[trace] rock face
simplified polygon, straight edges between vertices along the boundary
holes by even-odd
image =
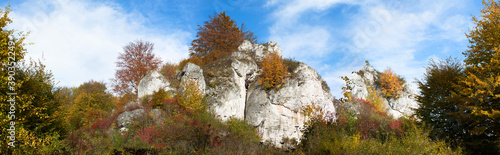
[[[138,98],[142,98],[144,96],[153,94],[153,92],[157,91],[161,88],[162,88],[167,91],[169,90],[173,90],[169,87],[171,85],[170,84],[166,78],[158,72],[156,71],[152,71],[144,77],[141,80],[138,86]]]
[[[299,140],[302,136],[302,130],[304,126],[304,122],[307,118],[304,117],[301,109],[308,105],[314,104],[319,107],[324,111],[331,114],[335,113],[335,109],[333,105],[333,98],[329,90],[325,89],[323,85],[323,81],[314,69],[302,63],[295,71],[297,77],[291,79],[286,82],[283,87],[277,91],[272,90],[268,93],[262,89],[262,87],[253,82],[248,91],[245,113],[245,119],[251,124],[257,127],[261,135],[264,140],[270,140],[276,147],[281,147],[283,138],[286,138]]]
[[[300,140],[302,135],[301,130],[304,125],[305,118],[301,110],[305,106],[313,104],[320,107],[325,111],[333,114],[335,111],[333,104],[333,98],[328,88],[324,82],[314,69],[302,63],[294,70],[295,77],[289,78],[282,88],[277,91],[272,90],[266,91],[257,83],[260,70],[257,64],[262,61],[267,54],[276,53],[281,56],[281,50],[276,42],[269,42],[263,45],[255,44],[245,41],[228,59],[213,63],[205,66],[206,78],[208,85],[206,89],[208,103],[211,104],[210,109],[217,116],[224,121],[230,118],[244,119],[258,129],[264,141],[270,141],[274,146],[281,147],[283,138]]]
[[[366,98],[368,95],[368,87],[380,87],[375,85],[378,78],[381,73],[377,71],[367,62],[362,69],[356,73],[351,74],[350,78],[352,82],[352,96],[355,98],[367,99]],[[416,92],[410,88],[410,86],[406,83],[403,90],[402,94],[400,94],[399,98],[395,99],[384,99],[385,106],[390,114],[396,118],[398,118],[404,115],[409,116],[413,114],[412,108],[418,108],[418,104],[414,98],[413,98],[416,94]]]
[[[226,59],[204,65],[203,69],[195,64],[189,63],[178,73],[177,77],[180,81],[182,86],[187,80],[194,80],[199,84],[199,88],[205,93],[208,104],[209,102],[208,110],[212,111],[217,117],[224,121],[232,118],[243,119],[257,128],[263,140],[268,142],[277,147],[287,146],[282,143],[284,138],[300,140],[302,133],[301,131],[304,126],[304,121],[308,119],[303,114],[302,108],[313,104],[323,109],[323,111],[332,114],[336,113],[333,103],[334,99],[331,94],[329,88],[316,71],[312,68],[300,62],[291,75],[279,90],[264,90],[262,86],[258,84],[258,78],[261,73],[259,65],[267,54],[276,53],[281,56],[282,54],[281,50],[276,42],[269,42],[265,44],[253,44],[248,41],[244,41],[242,45]],[[160,88],[170,89],[168,81],[156,72],[152,72],[142,80],[139,86],[139,97],[151,94]],[[143,113],[144,109],[138,109],[125,112],[119,115],[118,122],[119,126],[125,130],[131,119]]]
[[[189,80],[193,80],[194,81],[198,84],[199,88],[203,93],[204,94],[205,92],[205,88],[206,86],[203,74],[203,71],[200,67],[196,65],[191,63],[187,63],[182,70],[179,75],[181,80],[181,85],[182,85]]]

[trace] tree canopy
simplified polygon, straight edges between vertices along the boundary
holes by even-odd
[[[191,44],[190,51],[190,57],[199,57],[203,58],[203,63],[206,64],[210,62],[218,60],[225,57],[230,53],[235,51],[242,42],[246,39],[252,42],[257,42],[256,38],[251,31],[245,31],[246,27],[242,24],[240,29],[235,20],[231,19],[225,12],[221,12],[208,17],[211,20],[205,22],[203,26],[199,26],[197,34],[197,39],[193,40]]]
[[[116,64],[119,69],[116,72],[115,77],[113,80],[114,91],[121,95],[128,94],[137,94],[137,87],[140,81],[149,71],[159,69],[161,62],[160,58],[153,54],[154,44],[146,41],[138,40],[134,42],[131,42],[127,45],[123,47],[125,53],[120,53],[118,60]]]

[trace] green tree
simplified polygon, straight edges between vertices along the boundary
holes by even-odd
[[[0,135],[0,151],[3,154],[32,154],[36,152],[41,153],[41,149],[58,140],[58,134],[62,129],[60,124],[62,118],[58,117],[54,115],[58,110],[60,103],[55,100],[52,92],[54,85],[53,76],[50,72],[45,70],[45,66],[39,61],[26,61],[24,58],[26,51],[24,41],[29,34],[6,28],[12,21],[8,16],[11,10],[7,7],[4,9],[0,9],[0,58],[1,62],[0,83],[0,100],[3,102],[0,105],[0,118],[0,124],[1,128]],[[12,127],[15,127],[15,140],[14,144],[15,148],[8,146],[11,139],[6,137],[14,132],[6,131]],[[16,95],[10,95],[6,93],[16,93]],[[9,100],[14,100],[14,102],[6,102]],[[11,126],[11,122],[16,124]],[[9,103],[16,103],[12,105]]]
[[[431,60],[429,65],[426,69],[426,72],[423,79],[417,82],[420,90],[420,95],[415,97],[419,104],[419,108],[416,111],[416,116],[426,124],[432,127],[431,137],[436,138],[443,139],[451,143],[454,147],[460,145],[460,141],[464,135],[462,131],[463,129],[458,118],[455,114],[459,112],[458,104],[462,103],[461,99],[453,96],[453,92],[457,92],[458,90],[455,86],[465,76],[463,64],[456,59],[449,58],[444,61],[437,61]]]

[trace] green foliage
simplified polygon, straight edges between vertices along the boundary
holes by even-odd
[[[237,139],[240,140],[241,143],[259,143],[260,141],[260,137],[256,134],[257,132],[256,128],[250,125],[243,120],[235,119],[236,118],[231,118],[226,122],[229,127],[229,130],[232,136]]]
[[[283,60],[283,64],[287,69],[287,73],[291,73],[291,76],[292,78],[296,76],[295,70],[300,66],[300,62],[295,60],[295,59],[290,58],[286,58],[284,59]]]
[[[460,145],[460,141],[464,135],[463,132],[464,128],[460,125],[459,118],[454,114],[461,113],[456,105],[460,104],[464,102],[452,94],[458,91],[456,87],[455,87],[461,79],[465,76],[464,67],[457,59],[448,58],[444,61],[438,61],[438,62],[431,60],[423,79],[418,82],[420,93],[416,98],[419,103],[419,107],[416,111],[416,116],[432,128],[431,138],[436,138],[443,139],[449,142],[455,147]]]
[[[92,81],[86,82],[75,89],[73,93],[74,99],[74,104],[69,108],[68,117],[67,121],[69,121],[70,129],[75,130],[84,127],[89,127],[95,122],[109,115],[109,112],[114,108],[114,104],[113,99],[111,93],[107,92],[106,84],[99,82],[91,80]]]
[[[59,106],[61,103],[56,100],[53,92],[54,84],[52,74],[45,70],[45,66],[40,62],[32,61],[28,64],[24,62],[18,64],[14,77],[16,82],[15,89],[18,95],[12,96],[5,94],[8,92],[6,87],[0,88],[3,92],[0,96],[2,100],[7,101],[7,99],[15,99],[15,105],[11,106],[10,104],[0,104],[1,110],[0,116],[4,118],[0,120],[2,129],[6,129],[11,128],[11,122],[15,122],[16,134],[16,148],[23,148],[40,149],[48,143],[50,143],[49,140],[54,140],[49,136],[58,133],[64,133],[65,131],[62,122],[63,118],[58,116]],[[2,130],[0,133],[1,138],[0,149],[3,152],[10,152],[16,149],[8,149],[7,143],[9,142],[7,135],[10,135],[7,130]],[[8,115],[15,116],[9,119]]]
[[[153,109],[154,108],[159,109],[163,107],[163,100],[168,99],[174,98],[175,97],[173,93],[170,91],[166,91],[162,88],[158,89],[160,90],[154,92],[152,96],[151,103],[150,103]]]
[[[337,107],[337,121],[326,122],[317,120],[310,123],[305,130],[304,136],[299,146],[299,152],[307,154],[461,154],[460,148],[453,150],[447,147],[446,143],[442,141],[435,141],[428,138],[429,131],[424,127],[417,125],[416,121],[411,119],[403,118],[399,120],[394,120],[383,113],[377,112],[373,104],[363,100],[353,100],[357,111],[353,111],[351,107],[347,107],[341,105]]]

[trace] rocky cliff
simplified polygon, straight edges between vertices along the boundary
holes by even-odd
[[[367,61],[360,71],[354,72],[349,77],[352,83],[351,88],[352,86],[352,97],[355,98],[365,99],[368,95],[368,87],[374,87],[378,90],[380,90],[380,86],[376,83],[381,73],[375,70]],[[412,90],[408,83],[404,83],[403,87],[403,91],[397,99],[391,98],[384,98],[384,103],[388,113],[397,118],[403,116],[409,116],[413,114],[413,109],[418,108],[418,104],[413,97],[417,94],[414,90]]]
[[[284,84],[279,90],[270,90],[266,91],[262,86],[258,84],[258,80],[261,70],[259,66],[267,54],[275,53],[281,56],[282,52],[277,43],[272,41],[264,44],[253,44],[248,41],[244,41],[234,53],[226,59],[211,63],[201,67],[190,63],[184,66],[178,75],[178,79],[182,82],[188,79],[196,80],[205,94],[207,100],[210,105],[208,109],[214,113],[217,117],[224,121],[230,118],[235,118],[244,120],[257,128],[264,142],[268,142],[277,147],[282,147],[284,138],[300,140],[302,133],[303,124],[306,119],[303,114],[302,109],[304,107],[313,104],[322,108],[325,112],[334,113],[335,109],[333,103],[333,98],[328,87],[317,72],[312,68],[303,63],[295,62],[298,64]],[[176,90],[169,87],[169,83],[162,78],[157,76],[158,73],[153,72],[141,80],[139,87],[139,98],[146,95],[151,95],[153,91],[163,88],[167,90]],[[132,117],[127,115],[122,117],[127,118]],[[126,114],[134,114],[130,112]]]

